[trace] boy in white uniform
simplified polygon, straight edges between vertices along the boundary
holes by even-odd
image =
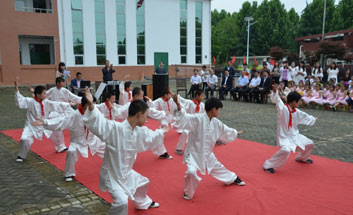
[[[273,86],[273,93],[271,98],[272,102],[276,104],[277,112],[277,143],[278,147],[282,147],[270,159],[266,160],[263,166],[264,170],[270,173],[274,173],[276,168],[277,169],[284,165],[289,157],[291,151],[294,152],[299,151],[296,161],[310,164],[314,162],[309,158],[313,148],[313,141],[304,136],[299,133],[298,126],[299,124],[308,125],[314,125],[316,121],[316,118],[303,112],[297,108],[299,102],[301,98],[300,94],[296,92],[292,92],[288,94],[287,99],[287,104],[284,104],[280,98],[277,90],[277,86]]]
[[[103,115],[95,108],[92,95],[86,87],[85,95],[89,106],[84,115],[84,123],[91,132],[103,140],[106,144],[106,148],[100,174],[100,189],[104,191],[108,190],[113,199],[113,202],[109,214],[113,214],[128,215],[128,198],[133,201],[135,208],[140,209],[147,209],[151,207],[159,207],[158,203],[154,202],[147,195],[149,180],[132,169],[136,159],[137,153],[153,149],[159,145],[164,137],[164,133],[168,131],[167,127],[153,131],[143,126],[147,119],[148,106],[145,102],[138,100],[132,102],[129,108],[129,117],[125,121],[120,123],[105,119]]]
[[[176,121],[180,128],[190,130],[190,135],[188,144],[184,154],[184,161],[187,165],[187,170],[185,174],[184,194],[184,198],[188,200],[192,199],[196,188],[202,179],[196,175],[198,170],[205,176],[206,171],[218,180],[228,185],[233,184],[244,186],[245,184],[235,173],[228,170],[218,161],[213,152],[214,147],[217,139],[222,139],[231,142],[235,140],[238,134],[242,134],[243,130],[238,132],[234,129],[226,126],[219,120],[217,118],[223,105],[220,100],[213,97],[207,100],[205,104],[205,108],[206,112],[202,114],[195,114],[191,115],[186,113],[181,107],[176,95],[173,96],[174,101],[177,105]]]
[[[134,100],[139,100],[143,101],[144,97],[144,92],[141,88],[137,87],[135,87],[132,92],[132,101],[119,108],[120,115],[119,118],[121,120],[126,120],[128,117],[129,109],[131,102],[136,101]],[[150,106],[153,106],[153,102],[147,97],[144,98],[147,100],[147,105],[149,106],[148,113],[147,112],[148,117],[157,120],[162,121],[166,120],[166,115],[164,111],[160,111]],[[161,146],[154,149],[153,152],[155,155],[159,156],[160,159],[172,159],[173,157],[167,153],[167,151],[164,145],[164,143],[163,143],[159,145]]]
[[[53,101],[72,103],[80,104],[81,102],[81,97],[78,96],[69,91],[68,89],[64,88],[65,84],[65,80],[61,77],[57,77],[59,78],[56,78],[56,87],[50,88],[47,92],[47,99]],[[63,147],[57,152],[62,152],[68,149],[66,147],[65,145],[64,136],[62,131],[53,131],[50,140],[57,144],[57,145],[61,145]],[[58,111],[56,111],[60,114],[63,114]]]
[[[121,110],[120,110],[122,106],[116,104],[116,96],[113,94],[109,92],[107,92],[106,96],[106,100],[105,102],[100,104],[96,104],[96,106],[98,109],[107,119],[115,121],[121,117]]]
[[[38,119],[44,119],[49,117],[50,112],[56,111],[69,113],[69,112],[73,111],[69,103],[58,102],[50,101],[46,99],[46,89],[42,86],[37,86],[34,90],[34,98],[24,97],[19,93],[18,87],[18,83],[19,82],[15,81],[15,88],[16,92],[15,99],[16,105],[21,109],[27,109],[27,117],[20,141],[19,146],[19,152],[16,161],[21,163],[26,158],[34,139],[42,140],[43,132],[48,139],[52,134],[52,132],[44,129],[43,126],[36,127],[31,124]],[[61,142],[53,142],[55,147],[56,151],[61,151],[67,146],[63,146]]]

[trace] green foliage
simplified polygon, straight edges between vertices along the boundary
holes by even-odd
[[[289,53],[298,52],[299,46],[295,39],[300,36],[304,36],[322,33],[322,27],[324,0],[313,0],[299,15],[293,8],[287,11],[280,0],[263,0],[259,6],[257,1],[243,3],[242,8],[236,13],[231,14],[223,10],[219,12],[216,10],[212,11],[212,56],[216,57],[217,63],[221,64],[229,60],[231,56],[246,56],[247,34],[246,28],[247,22],[243,19],[248,16],[252,16],[257,23],[251,26],[250,39],[249,55],[267,55],[271,47],[280,47]],[[325,32],[329,32],[353,28],[353,0],[340,0],[339,4],[335,6],[335,0],[327,0],[326,13]]]

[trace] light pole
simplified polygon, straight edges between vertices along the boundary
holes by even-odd
[[[245,17],[244,19],[248,24],[247,23],[247,27],[246,29],[248,34],[247,35],[247,56],[246,61],[248,65],[249,57],[249,47],[250,31],[250,27],[256,23],[258,21],[256,21],[252,23],[249,23],[254,20],[253,17],[249,16],[250,17]]]
[[[327,0],[325,0],[324,3],[323,19],[322,32],[322,42],[324,42],[325,28],[326,11],[326,6]],[[325,66],[323,60],[323,56],[324,55],[320,54],[320,61],[323,67]]]

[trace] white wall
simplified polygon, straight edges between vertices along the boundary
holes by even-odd
[[[146,65],[154,65],[154,52],[168,52],[169,58],[169,64],[180,64],[180,0],[145,0],[145,43]],[[73,49],[71,7],[71,1],[67,0],[58,0],[59,29],[60,39],[60,53],[61,61],[66,62],[67,66],[75,66],[74,61]],[[84,48],[84,66],[96,66],[96,52],[94,0],[82,0],[83,4],[83,10]],[[116,10],[115,0],[105,0],[106,57],[115,65],[118,65],[117,47]],[[126,52],[126,65],[137,65],[137,49],[136,26],[136,0],[126,0]],[[202,63],[208,65],[211,61],[211,50],[210,11],[210,0],[197,0],[203,2]],[[195,65],[195,0],[188,0],[188,20],[187,41],[188,45],[187,54],[187,65]]]

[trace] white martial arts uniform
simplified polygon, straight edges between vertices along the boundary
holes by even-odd
[[[157,120],[162,121],[166,119],[166,116],[164,111],[159,111],[152,107],[150,107],[147,111],[147,113],[148,117]],[[120,106],[119,110],[120,114],[118,118],[118,119],[123,121],[127,119],[128,117],[128,112],[131,102],[129,102],[124,105],[125,106]],[[160,147],[156,147],[152,149],[152,151],[155,155],[159,156],[167,152],[166,148],[165,148],[163,139],[161,139],[162,141],[162,143],[158,143]],[[146,103],[152,105],[151,101],[150,101]]]
[[[158,110],[161,111],[165,112],[166,116],[165,120],[162,120],[161,123],[162,126],[166,126],[170,125],[175,128],[176,128],[177,132],[181,133],[182,131],[175,126],[177,126],[175,123],[174,117],[174,113],[177,109],[177,106],[171,97],[168,101],[166,101],[164,100],[164,96],[153,101],[153,107]]]
[[[109,108],[107,103],[108,101],[105,102],[100,104],[97,104],[95,105],[98,109],[104,116],[107,119],[114,120],[114,121],[122,118],[122,112],[121,110],[123,106],[121,106],[117,104],[114,103],[113,107]]]
[[[100,172],[100,189],[104,191],[108,190],[112,197],[113,201],[109,214],[119,214],[128,215],[128,198],[133,201],[135,208],[140,209],[148,209],[152,202],[152,201],[147,195],[149,180],[132,169],[136,159],[137,153],[153,149],[159,147],[158,143],[161,143],[164,136],[164,132],[161,128],[153,131],[144,126],[132,128],[127,120],[121,123],[105,119],[103,115],[95,108],[91,111],[87,109],[84,116],[84,121],[88,129],[103,140],[106,144],[106,148],[102,166]]]
[[[119,88],[120,95],[119,98],[119,105],[123,106],[124,105],[132,100],[132,92],[130,91],[125,91],[124,83],[126,83],[122,81],[121,83],[120,81]]]
[[[96,154],[100,157],[103,158],[105,148],[105,144],[96,136],[90,132],[86,127],[83,122],[83,116],[80,111],[81,110],[77,110],[63,117],[59,117],[51,119],[44,120],[44,128],[52,131],[69,129],[71,137],[70,146],[68,150],[66,158],[65,173],[65,177],[76,176],[75,165],[78,160],[79,152],[83,158],[88,158],[88,149],[89,147],[92,156]]]
[[[313,141],[304,136],[299,133],[298,126],[299,124],[310,125],[314,125],[316,119],[312,116],[305,113],[298,109],[292,110],[292,113],[290,115],[289,107],[283,103],[279,96],[277,91],[272,97],[272,103],[276,103],[277,115],[277,145],[282,148],[274,154],[270,159],[266,160],[263,167],[266,169],[272,168],[277,169],[284,165],[289,156],[291,151],[294,152],[299,151],[299,153],[295,160],[302,161],[306,161],[309,157],[312,151],[313,147]],[[292,122],[290,124],[290,118],[292,118]]]
[[[201,178],[197,176],[197,170],[201,171],[201,174],[205,175],[206,171],[218,180],[228,185],[233,183],[237,177],[235,173],[228,170],[218,161],[213,152],[213,149],[217,140],[220,139],[231,142],[235,140],[237,136],[237,131],[224,125],[219,119],[215,118],[210,119],[206,113],[200,114],[187,114],[183,108],[182,110],[177,112],[175,119],[180,128],[190,130],[190,134],[189,141],[184,154],[184,161],[187,165],[187,169],[185,177],[184,192],[188,197],[192,198],[197,186],[201,180]]]
[[[73,102],[79,104],[81,103],[81,97],[78,96],[74,94],[67,89],[63,87],[59,89],[56,87],[54,87],[47,90],[46,94],[46,98],[52,101],[65,102],[70,103],[68,102]],[[63,131],[53,131],[51,137],[50,135],[50,140],[55,144],[59,144],[65,146],[65,141],[64,138]],[[59,114],[63,114],[57,111],[55,112],[58,112]],[[67,147],[63,148],[65,149]]]
[[[178,100],[183,108],[188,114],[203,113],[205,112],[205,108],[204,103],[200,103],[198,112],[197,113],[197,108],[196,101],[192,100],[185,99],[179,95],[178,96]],[[188,141],[189,130],[183,129],[180,137],[177,144],[176,149],[177,150],[184,150],[185,146]]]
[[[32,123],[38,119],[44,119],[48,118],[50,113],[54,111],[62,112],[62,113],[74,111],[73,110],[68,103],[58,102],[51,101],[46,99],[42,101],[43,107],[43,112],[42,114],[41,104],[33,98],[25,97],[22,96],[18,90],[15,96],[15,102],[17,106],[21,109],[27,109],[27,113],[25,125],[22,134],[20,141],[19,148],[19,152],[18,156],[24,159],[26,158],[32,144],[33,144],[33,137],[41,141],[43,132],[48,139],[52,135],[52,131],[44,130],[43,126],[33,126]],[[53,141],[55,149],[59,152],[67,147],[61,142],[55,142]]]

